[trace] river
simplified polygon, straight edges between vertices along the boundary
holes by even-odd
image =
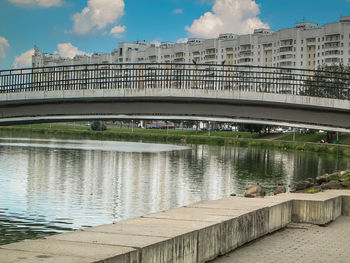
[[[31,238],[40,238],[50,234],[63,232],[84,227],[106,224],[125,219],[189,204],[202,200],[218,199],[233,193],[241,195],[250,184],[260,183],[270,194],[279,182],[291,187],[298,181],[304,178],[315,177],[326,172],[349,168],[349,160],[332,155],[297,152],[285,152],[262,148],[219,147],[203,145],[181,146],[124,142],[91,141],[0,138],[0,245]]]

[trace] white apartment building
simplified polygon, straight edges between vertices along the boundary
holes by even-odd
[[[96,53],[90,56],[77,56],[72,59],[64,59],[55,54],[44,54],[36,47],[33,59],[33,67],[87,64],[122,63],[185,63],[208,64],[243,65],[313,69],[317,69],[320,65],[345,64],[350,64],[350,16],[340,18],[339,22],[327,24],[321,27],[317,24],[308,22],[296,23],[295,28],[282,29],[277,32],[267,29],[256,29],[253,34],[237,35],[232,33],[222,34],[217,39],[205,39],[191,38],[185,43],[164,42],[158,46],[145,41],[138,41],[131,43],[120,43],[118,49],[109,54]]]

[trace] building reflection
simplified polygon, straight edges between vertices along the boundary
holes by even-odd
[[[122,152],[99,149],[100,150],[56,147],[57,141],[48,141],[41,147],[31,147],[30,142],[22,146],[0,146],[0,168],[3,172],[0,176],[0,181],[4,188],[3,194],[0,198],[0,208],[6,208],[5,214],[20,213],[30,218],[44,217],[46,221],[41,228],[52,231],[51,227],[74,228],[111,223],[117,220],[121,220],[192,203],[207,199],[217,199],[232,193],[242,194],[248,185],[259,183],[271,192],[278,183],[293,185],[296,181],[338,169],[347,168],[346,160],[314,154],[283,152],[260,148],[220,147],[201,145],[193,145],[191,149],[161,152]],[[89,144],[89,142],[78,142],[77,144]]]

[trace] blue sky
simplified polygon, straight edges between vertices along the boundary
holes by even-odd
[[[73,0],[0,0],[0,69],[14,68],[14,61],[18,67],[25,66],[30,58],[31,51],[35,43],[43,52],[50,53],[57,52],[63,56],[70,57],[76,54],[99,52],[109,53],[118,46],[118,42],[129,42],[137,40],[144,40],[157,42],[168,41],[180,41],[185,38],[193,36],[207,38],[216,36],[220,33],[232,32],[237,33],[250,33],[254,27],[269,27],[276,30],[293,26],[295,22],[306,20],[321,24],[337,22],[341,15],[345,16],[350,15],[350,0],[220,0]]]

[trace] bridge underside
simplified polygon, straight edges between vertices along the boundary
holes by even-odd
[[[197,98],[158,97],[136,98],[119,97],[117,98],[85,98],[28,100],[8,101],[0,104],[0,125],[10,125],[26,123],[37,123],[82,120],[103,119],[142,119],[195,120],[229,122],[241,122],[266,124],[338,131],[343,132],[350,132],[350,123],[349,118],[350,110],[329,109],[322,107],[303,105],[305,106],[270,102],[242,100],[232,100]]]

